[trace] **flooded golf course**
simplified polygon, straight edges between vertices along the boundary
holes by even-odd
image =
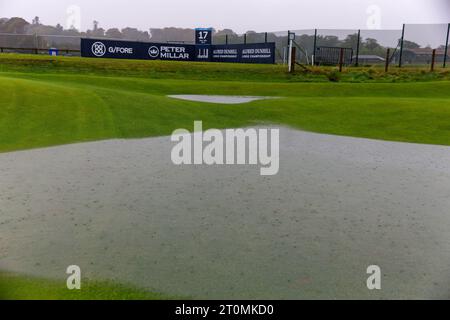
[[[450,147],[389,142],[325,135],[280,128],[280,171],[276,176],[260,176],[258,166],[244,165],[220,166],[174,166],[171,160],[171,150],[174,144],[168,137],[133,140],[112,140],[0,154],[0,269],[65,281],[67,267],[74,264],[81,267],[83,277],[126,283],[175,296],[214,299],[251,299],[368,298],[450,298]],[[367,290],[367,268],[377,264],[382,270],[382,290]]]

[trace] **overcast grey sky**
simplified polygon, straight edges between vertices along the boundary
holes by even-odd
[[[402,23],[450,23],[450,0],[287,0],[141,0],[0,0],[0,17],[20,16],[30,21],[35,15],[39,16],[44,24],[66,24],[68,17],[67,10],[72,4],[81,8],[81,30],[91,28],[92,20],[98,20],[103,28],[128,26],[142,29],[166,27],[170,26],[181,27],[213,27],[217,29],[230,28],[239,32],[251,30],[260,31],[278,31],[292,29],[323,28],[365,28],[374,16],[378,17],[375,24],[384,29],[399,29]],[[373,5],[378,6],[380,14],[373,10]]]

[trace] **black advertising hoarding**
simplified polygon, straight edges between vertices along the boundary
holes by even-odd
[[[161,60],[190,61],[196,61],[196,45],[173,44],[151,43],[124,41],[108,40],[86,39],[81,39],[81,53],[82,57],[110,58],[121,59]]]
[[[246,44],[241,48],[241,52],[240,63],[248,63],[271,64],[275,64],[275,43],[263,43],[261,44]]]
[[[123,41],[102,40],[88,39],[81,39],[81,55],[84,57],[112,58],[123,59],[140,59],[141,55],[140,44],[135,42]]]
[[[211,57],[211,62],[222,62],[245,63],[275,64],[275,43],[256,43],[254,44],[243,44],[221,45],[213,45],[211,49],[212,50]]]
[[[163,60],[186,61],[196,61],[196,45],[172,44],[148,43],[142,43],[143,47],[143,59],[158,60]]]
[[[247,44],[219,45],[168,44],[162,43],[152,43],[125,41],[90,39],[81,39],[81,57],[102,58],[129,59],[152,60],[191,61],[216,62],[251,63],[271,64],[275,63],[275,43]]]

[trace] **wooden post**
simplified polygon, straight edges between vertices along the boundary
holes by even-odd
[[[403,67],[402,66],[403,50],[404,44],[405,28],[405,24],[403,24],[402,31],[402,35],[400,41],[401,41],[400,44],[399,61],[399,68]]]
[[[433,72],[435,67],[436,50],[437,49],[433,49],[432,54],[431,68],[431,72]]]
[[[317,29],[315,29],[314,34],[314,42],[313,47],[312,64],[314,67],[316,59],[317,41]]]
[[[35,42],[34,40],[35,44],[35,54],[38,54],[39,43],[37,34],[35,32],[34,36]]]
[[[287,45],[288,49],[290,46],[290,30],[288,30]]]
[[[444,53],[443,68],[447,68],[446,67],[448,52],[448,48],[450,32],[450,22],[448,25],[446,40],[445,51]]]
[[[339,72],[342,72],[344,60],[344,48],[341,48],[340,50],[339,65]]]
[[[296,56],[296,47],[294,46],[292,46],[291,57],[291,64],[290,71],[292,74],[295,70]]]
[[[360,47],[361,31],[362,30],[358,30],[357,39],[357,44],[356,55],[356,59],[355,66],[358,67],[359,65],[359,59]]]
[[[385,68],[385,69],[386,74],[389,70],[390,58],[390,48],[388,48],[387,51],[386,55]]]

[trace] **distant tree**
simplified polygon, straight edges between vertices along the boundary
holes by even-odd
[[[62,33],[64,29],[62,25],[59,23],[56,25],[56,29],[58,33],[59,34],[61,34]]]
[[[94,31],[92,30],[87,30],[86,35],[89,37],[104,37],[105,35],[105,30],[102,28],[98,28],[98,29]]]
[[[324,46],[337,47],[341,46],[341,43],[338,37],[336,36],[318,36],[317,38],[317,42],[319,45],[320,46]]]
[[[225,29],[217,31],[215,35],[218,36],[232,35],[236,35],[236,34],[233,30],[229,29]]]
[[[26,28],[29,24],[27,21],[22,18],[16,17],[14,17],[4,22],[1,26],[1,32],[8,33],[24,34]]]
[[[104,37],[105,35],[105,31],[104,29],[99,27],[99,21],[95,20],[94,20],[92,24],[93,26],[93,30],[87,30],[85,34],[88,37]]]
[[[32,20],[32,25],[38,25],[42,24],[40,22],[40,18],[38,16],[34,16],[36,17]]]
[[[403,47],[407,49],[416,49],[421,47],[420,45],[414,42],[406,40],[404,40],[403,43]]]
[[[377,50],[378,49],[382,47],[379,45],[377,40],[372,38],[367,38],[364,44],[367,49],[373,51]]]
[[[115,28],[111,28],[107,30],[105,34],[106,36],[106,37],[114,39],[122,39],[122,35],[123,36],[119,29]]]
[[[361,42],[360,53],[361,54],[366,54],[382,56],[382,58],[385,54],[386,48],[385,48],[379,44],[377,40],[372,38],[368,38]]]
[[[173,41],[177,41],[192,42],[194,39],[194,33],[195,35],[194,29],[188,29],[169,27],[171,28],[156,29],[154,28],[150,29],[150,32],[152,41],[161,42]]]
[[[233,30],[229,29],[222,29],[224,30],[220,30],[214,33],[213,38],[214,42],[217,43],[225,43],[227,37],[230,42],[237,42],[238,36]]]
[[[130,28],[128,27],[121,30],[121,31],[123,39],[141,41],[148,41],[150,37],[148,32],[144,32],[139,30],[135,28]]]
[[[350,34],[342,41],[342,45],[343,47],[352,48],[356,49],[356,48],[358,44],[358,34],[356,33],[354,34]]]

